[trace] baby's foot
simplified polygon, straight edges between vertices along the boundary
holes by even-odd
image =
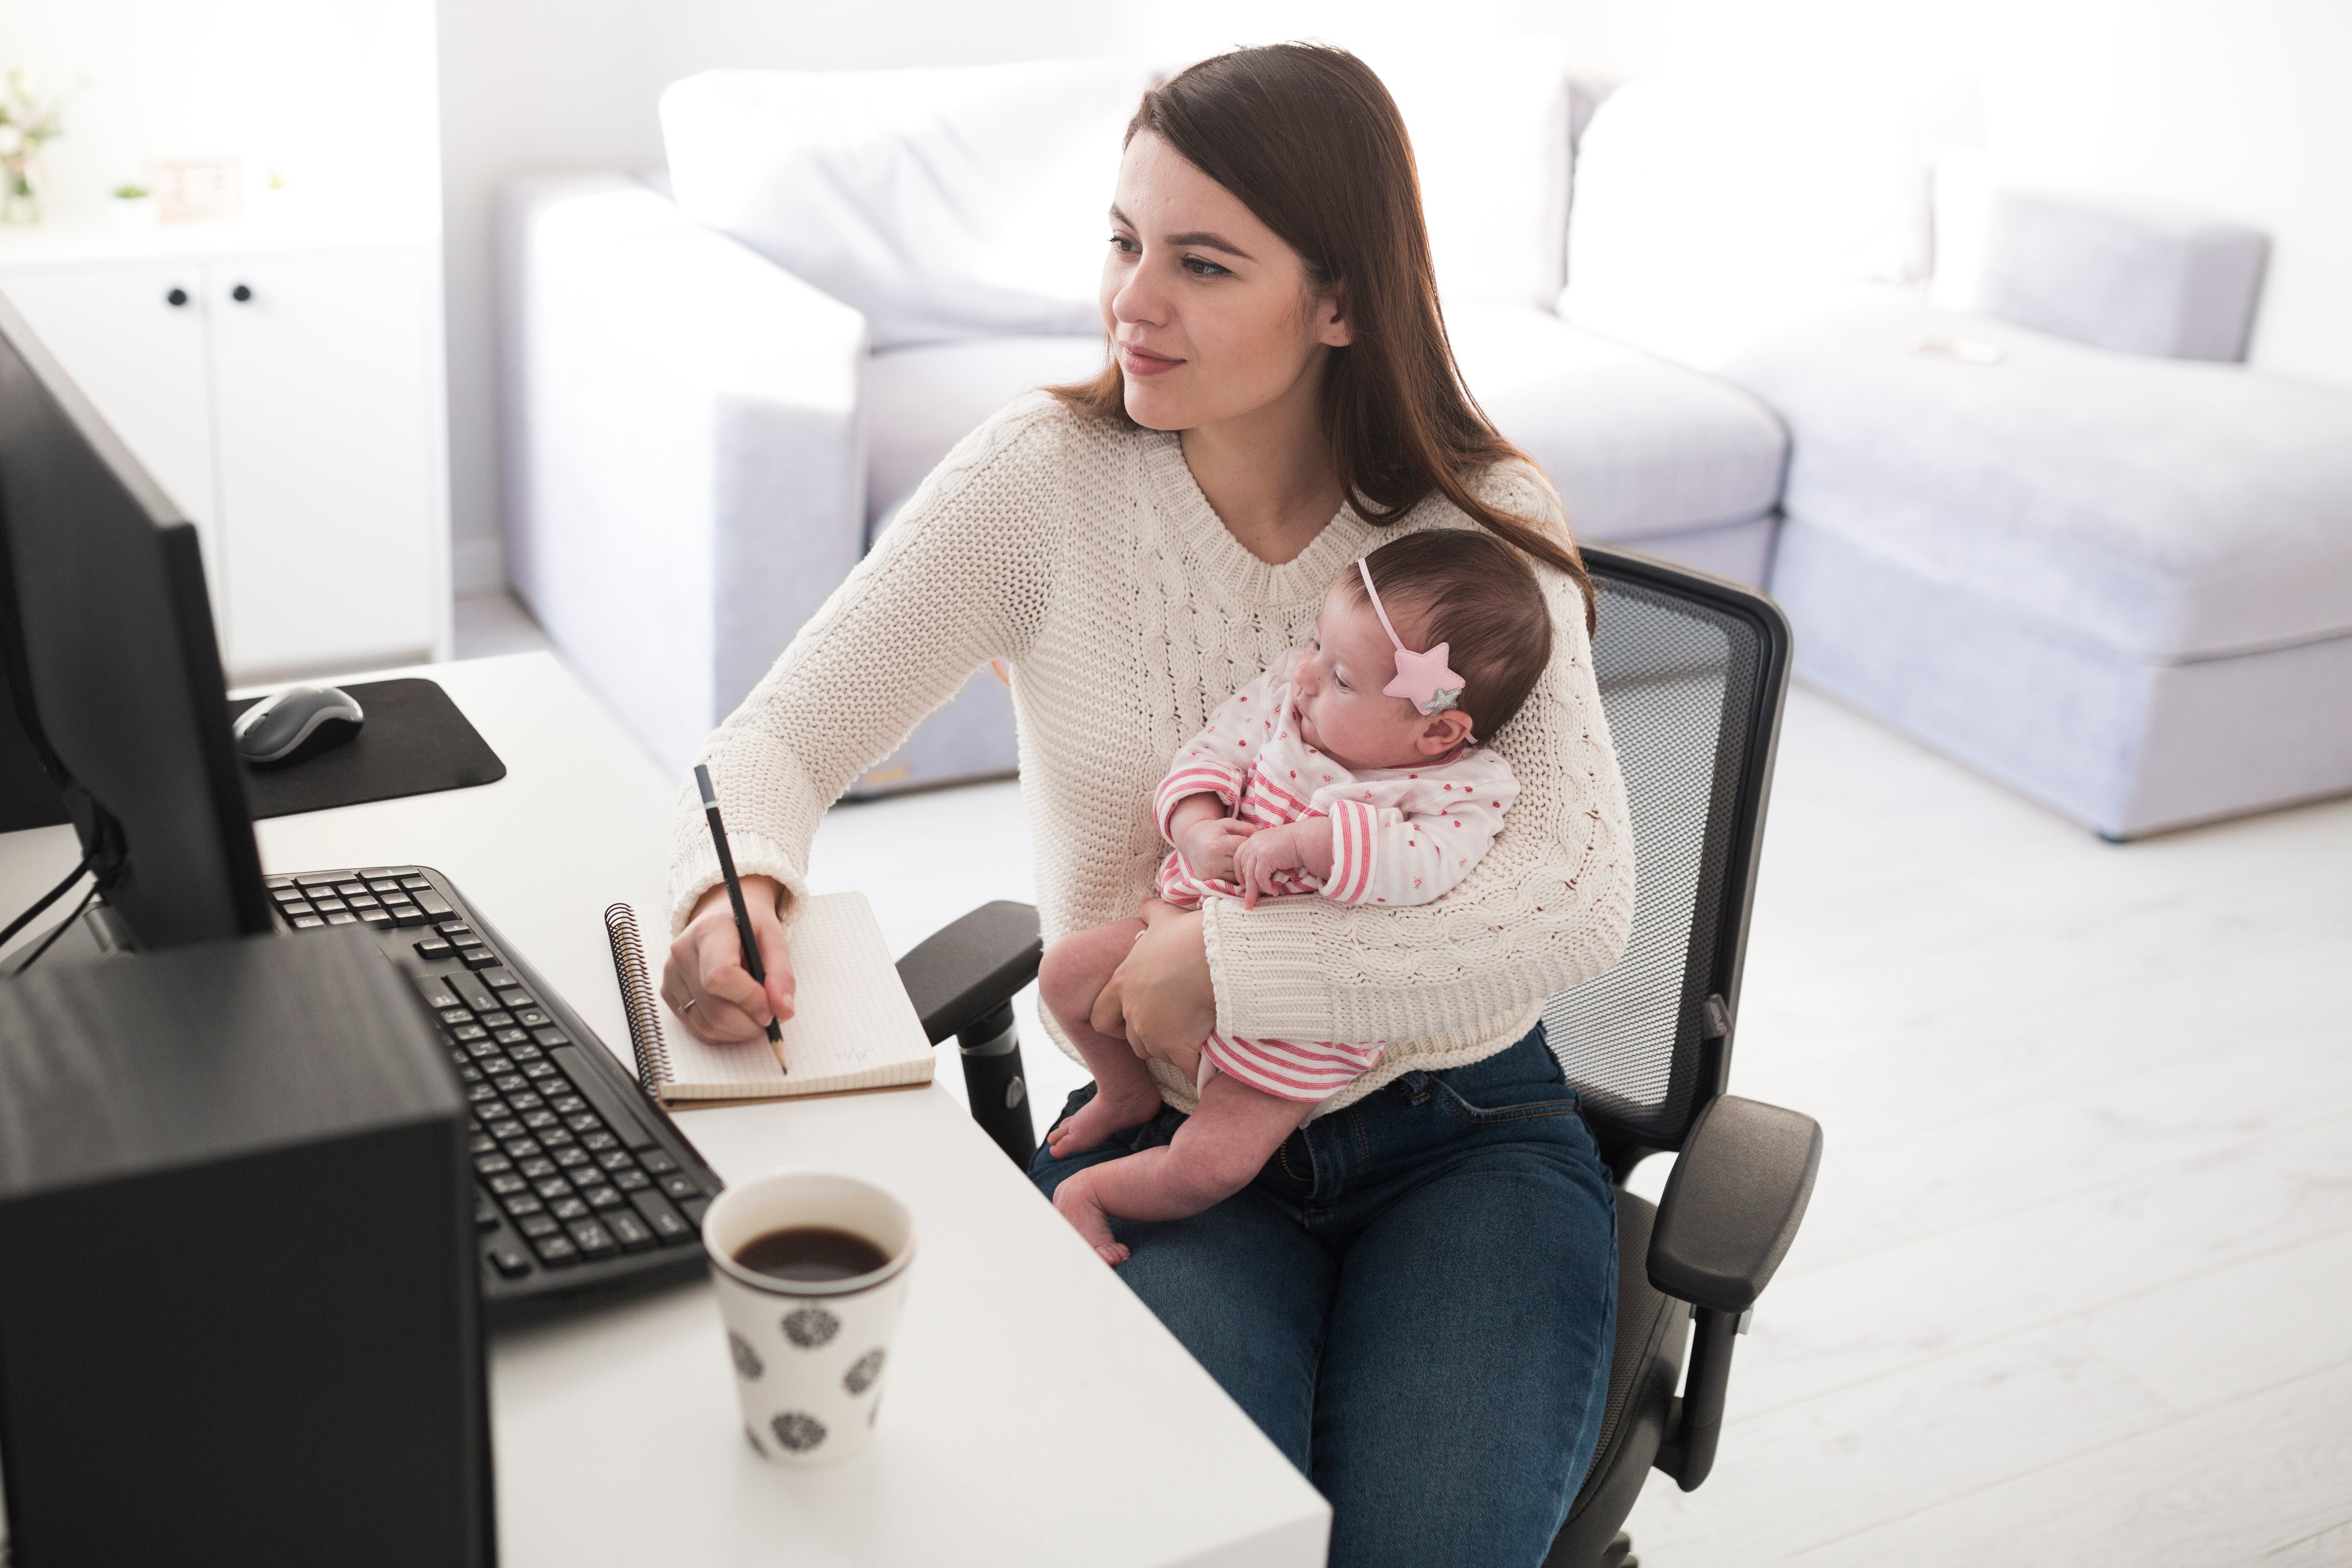
[[[1088,1172],[1081,1172],[1064,1181],[1057,1188],[1053,1201],[1056,1208],[1107,1264],[1115,1266],[1128,1260],[1130,1249],[1114,1239],[1108,1223],[1109,1215],[1094,1195]]]
[[[1066,1158],[1092,1150],[1111,1135],[1150,1121],[1158,1112],[1161,1103],[1159,1089],[1147,1075],[1139,1074],[1140,1083],[1114,1087],[1097,1082],[1097,1092],[1090,1101],[1047,1133],[1048,1151],[1056,1158]]]

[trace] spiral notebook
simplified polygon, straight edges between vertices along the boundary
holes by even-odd
[[[933,1077],[933,1052],[864,894],[846,892],[811,897],[788,929],[795,989],[796,1016],[782,1022],[781,1044],[760,1038],[738,1045],[710,1046],[696,1038],[661,1000],[647,965],[637,910],[624,902],[608,907],[604,917],[640,1083],[667,1105],[690,1107],[926,1084]]]

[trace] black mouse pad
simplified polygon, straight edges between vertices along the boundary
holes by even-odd
[[[244,767],[246,790],[252,817],[257,819],[490,784],[506,776],[505,765],[438,684],[426,679],[410,678],[341,686],[359,704],[365,717],[361,731],[350,742],[291,765],[276,768]],[[259,700],[239,700],[230,703],[231,721]]]

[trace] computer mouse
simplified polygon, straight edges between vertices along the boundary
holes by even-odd
[[[365,721],[362,707],[346,692],[332,687],[294,686],[268,697],[238,717],[232,732],[236,750],[245,762],[258,768],[292,764],[348,742],[358,733]]]

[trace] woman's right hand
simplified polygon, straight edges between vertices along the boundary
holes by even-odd
[[[755,875],[740,879],[747,908],[767,979],[764,990],[742,964],[742,947],[724,885],[707,889],[689,921],[670,947],[661,985],[663,998],[698,1039],[714,1044],[738,1043],[761,1037],[770,1020],[793,1016],[795,983],[788,954],[784,930],[778,910],[783,889],[774,879]]]

